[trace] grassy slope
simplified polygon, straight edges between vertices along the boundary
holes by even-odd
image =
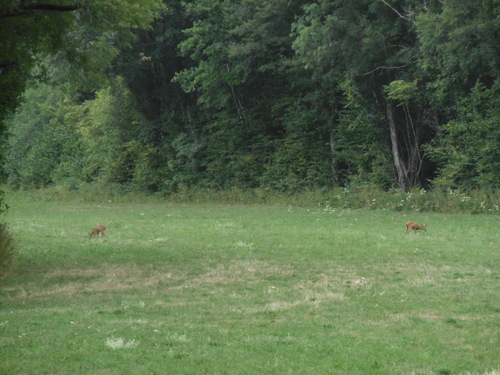
[[[18,240],[17,269],[0,286],[0,374],[215,374],[298,373],[375,374],[481,374],[500,369],[498,355],[500,344],[500,264],[498,216],[415,214],[381,211],[350,211],[264,206],[124,204],[41,203],[21,201],[13,203],[7,219]],[[97,222],[108,225],[108,238],[90,240],[85,236]],[[405,220],[427,223],[428,231],[405,236]]]

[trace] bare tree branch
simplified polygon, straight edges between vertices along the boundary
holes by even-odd
[[[401,18],[409,22],[411,22],[412,21],[410,17],[401,13],[396,9],[388,3],[387,2],[386,0],[378,0],[387,6],[392,10]]]
[[[372,70],[365,73],[362,74],[364,75],[369,75],[379,70],[390,70],[401,69],[406,67],[411,64],[404,64],[406,65],[396,66],[380,66]]]

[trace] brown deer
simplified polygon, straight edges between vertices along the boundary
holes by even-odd
[[[89,234],[89,238],[96,236],[99,237],[99,233],[103,237],[107,236],[105,234],[106,226],[104,225],[98,224],[100,225],[96,225]]]
[[[426,226],[425,224],[421,225],[419,225],[416,223],[412,221],[408,221],[407,223],[406,221],[406,234],[407,234],[409,230],[413,230],[416,235],[417,230],[421,230],[426,231]]]

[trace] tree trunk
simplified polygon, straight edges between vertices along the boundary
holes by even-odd
[[[393,113],[393,108],[392,103],[390,99],[385,99],[386,103],[386,109],[387,117],[389,125],[390,135],[394,165],[396,170],[398,186],[402,189],[406,191],[409,186],[408,173],[408,169],[399,151],[399,144],[397,135],[396,126]]]
[[[237,112],[239,116],[239,120],[243,121],[243,122],[248,129],[249,125],[249,124],[246,117],[244,108],[235,90],[233,85],[232,85],[228,82],[229,88],[230,86],[232,96]],[[229,74],[230,70],[229,64],[226,64],[226,69]]]

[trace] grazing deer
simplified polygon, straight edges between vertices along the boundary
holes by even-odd
[[[406,224],[406,232],[407,234],[409,230],[413,230],[416,235],[416,233],[417,230],[422,230],[426,231],[426,226],[425,224],[421,225],[419,225],[416,223],[412,221],[408,221]]]
[[[104,237],[106,236],[105,233],[106,227],[107,226],[99,224],[101,225],[96,225],[89,234],[89,236],[90,238],[95,236],[99,237],[99,232],[103,238]]]

